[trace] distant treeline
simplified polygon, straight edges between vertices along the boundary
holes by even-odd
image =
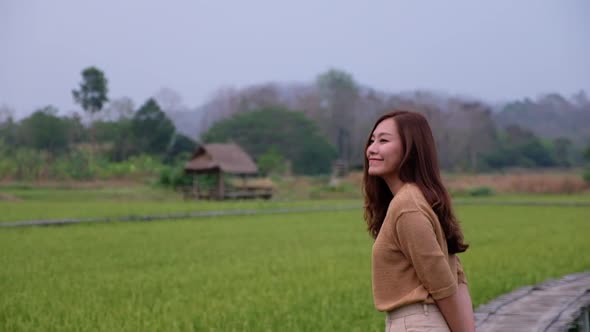
[[[492,107],[481,101],[458,97],[451,97],[420,91],[411,93],[389,94],[359,85],[350,74],[337,70],[330,70],[316,77],[315,82],[308,84],[265,84],[239,89],[222,89],[207,103],[197,110],[201,116],[198,123],[193,123],[191,131],[200,131],[206,140],[211,137],[205,133],[224,119],[230,119],[236,115],[271,107],[299,111],[316,123],[321,133],[336,150],[336,157],[345,161],[352,167],[361,167],[364,145],[375,120],[384,112],[395,109],[403,109],[422,113],[428,118],[434,133],[442,168],[448,171],[490,171],[508,168],[539,168],[556,167],[565,168],[579,166],[584,163],[583,152],[590,144],[590,101],[583,91],[568,99],[556,94],[547,94],[534,101],[526,99]],[[246,146],[252,145],[244,136],[235,135],[230,138]],[[257,130],[249,122],[242,130]],[[186,118],[182,122],[186,129],[190,121]],[[229,139],[232,134],[228,133],[222,138]],[[259,118],[258,122],[263,123],[268,119]],[[253,154],[260,154],[258,147]]]
[[[314,82],[307,84],[265,84],[239,89],[222,89],[204,105],[192,111],[182,106],[172,91],[161,93],[135,110],[130,99],[124,98],[109,101],[107,79],[99,69],[92,67],[83,70],[81,86],[71,94],[87,114],[61,115],[55,107],[47,106],[18,121],[9,112],[0,110],[0,179],[85,179],[140,176],[147,174],[158,174],[166,167],[178,169],[199,143],[232,141],[244,147],[256,160],[264,173],[291,171],[296,174],[328,174],[336,159],[354,169],[362,166],[364,144],[372,125],[381,113],[394,109],[404,109],[423,113],[429,120],[434,132],[442,168],[447,171],[476,172],[513,168],[578,167],[584,165],[584,154],[590,143],[590,102],[583,91],[568,99],[556,94],[548,94],[538,99],[510,102],[494,108],[480,101],[465,98],[443,96],[426,92],[387,94],[359,85],[350,74],[337,70],[330,70],[318,76]]]
[[[124,116],[112,121],[95,121],[90,124],[84,125],[79,115],[67,116],[58,116],[56,108],[46,107],[17,122],[9,118],[0,124],[0,177],[18,180],[64,179],[86,180],[84,179],[141,177],[147,174],[157,174],[167,165],[172,165],[179,160],[185,160],[194,149],[196,145],[194,141],[186,136],[176,132],[174,125],[153,99],[150,99],[130,117]]]

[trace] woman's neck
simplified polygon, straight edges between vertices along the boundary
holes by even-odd
[[[405,183],[401,181],[397,175],[396,175],[388,177],[384,179],[390,190],[393,195],[395,195],[401,188]]]

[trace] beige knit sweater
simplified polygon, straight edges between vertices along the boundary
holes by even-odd
[[[383,224],[373,246],[372,257],[372,271],[374,303],[378,311],[390,311],[405,305],[415,303],[435,303],[434,299],[438,300],[449,296],[455,293],[459,283],[467,283],[459,258],[455,255],[448,255],[446,239],[438,218],[422,194],[419,188],[414,184],[406,183],[393,198],[390,204]]]

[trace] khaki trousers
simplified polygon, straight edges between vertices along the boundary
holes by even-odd
[[[432,332],[451,332],[442,314],[435,304],[426,304],[418,303],[404,306],[387,313],[385,331],[388,332],[423,332],[427,331]]]

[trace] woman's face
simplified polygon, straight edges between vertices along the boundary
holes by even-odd
[[[369,145],[366,151],[366,155],[369,164],[368,175],[384,177],[391,175],[396,175],[403,155],[403,149],[401,140],[396,123],[394,118],[387,118],[378,124],[372,134]]]

